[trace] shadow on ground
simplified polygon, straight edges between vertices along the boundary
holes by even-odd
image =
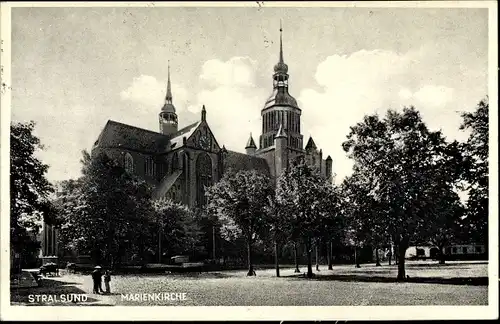
[[[411,283],[419,283],[440,284],[461,285],[484,286],[488,286],[488,277],[473,277],[453,278],[431,277],[409,277],[402,282]],[[398,278],[390,277],[360,275],[341,275],[336,274],[332,275],[327,275],[315,276],[309,280],[324,281],[333,281],[356,282],[369,282],[392,283],[401,282],[396,279]],[[292,278],[296,280],[302,280],[307,279],[304,274],[299,275],[286,276]]]
[[[40,279],[38,287],[24,288],[10,288],[10,299],[12,304],[19,304],[33,306],[55,306],[72,304],[71,302],[61,301],[60,295],[65,295],[65,299],[71,299],[68,295],[73,294],[86,295],[86,300],[77,301],[73,304],[81,307],[81,305],[93,303],[99,301],[98,299],[89,296],[89,292],[77,287],[81,283],[71,282],[64,282],[59,280],[55,280],[47,278]],[[47,296],[43,298],[49,298],[56,299],[56,301],[43,301],[41,296]]]
[[[124,277],[128,278],[132,277],[145,278],[149,278],[158,277],[176,279],[211,279],[235,277],[231,273],[215,272],[186,272],[182,273],[180,272],[176,273],[175,271],[170,273],[156,273],[140,274],[136,274],[132,275],[126,274],[117,275],[117,277]]]

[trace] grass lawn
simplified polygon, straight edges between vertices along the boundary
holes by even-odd
[[[116,275],[112,277],[111,287],[113,295],[91,295],[92,283],[90,275],[65,274],[58,278],[51,278],[44,280],[43,287],[33,288],[23,291],[11,292],[11,303],[26,305],[26,294],[61,293],[57,291],[76,291],[89,294],[90,301],[79,304],[96,305],[132,305],[136,306],[159,305],[202,306],[296,306],[393,305],[488,305],[487,263],[475,262],[450,262],[444,266],[433,262],[408,262],[407,267],[410,282],[400,283],[394,282],[397,272],[397,265],[376,267],[372,263],[357,269],[352,265],[334,266],[334,270],[327,270],[327,266],[321,266],[314,279],[302,278],[293,273],[293,269],[289,268],[282,269],[280,278],[275,277],[274,269],[257,270],[257,277],[246,277],[246,271],[225,271],[186,275],[175,274]],[[153,294],[155,293],[185,293],[186,300],[124,300],[121,294]],[[301,272],[306,271],[306,266],[301,266]]]

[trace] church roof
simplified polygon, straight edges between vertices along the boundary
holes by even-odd
[[[284,106],[288,106],[300,109],[297,102],[295,98],[290,95],[287,91],[283,91],[282,89],[275,88],[272,93],[270,97],[267,100],[265,104],[264,109],[268,108],[275,105]]]
[[[160,133],[110,120],[109,120],[100,136],[97,144],[101,147],[116,148],[120,148],[141,151],[152,153],[158,153],[181,147],[183,146],[183,137],[189,138],[201,123],[201,121],[196,122],[185,127],[173,134],[169,136]]]
[[[201,121],[198,121],[187,126],[175,133],[170,137],[170,149],[174,149],[180,147],[185,143],[183,143],[183,139],[185,136],[187,140],[191,135],[192,135],[199,125],[200,125]]]
[[[171,103],[165,103],[161,110],[162,112],[166,112],[175,113],[176,111],[175,106]]]
[[[152,152],[152,153],[161,150],[161,147],[168,143],[168,137],[160,133],[136,127],[111,120],[108,121],[100,137],[98,145],[102,147],[114,147],[119,148]]]
[[[241,153],[228,150],[226,154],[224,154],[224,170],[231,169],[236,172],[243,170],[255,170],[260,171],[268,176],[270,173],[269,167],[266,160],[262,158]]]

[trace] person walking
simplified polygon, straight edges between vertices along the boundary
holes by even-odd
[[[106,294],[109,294],[110,292],[110,288],[111,274],[110,270],[106,270],[104,274],[104,279]]]
[[[93,273],[92,271],[93,289],[93,293],[98,294],[102,292],[103,292],[101,284],[102,278],[101,266],[96,266],[94,269]]]

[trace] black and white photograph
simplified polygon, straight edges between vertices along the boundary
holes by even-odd
[[[1,237],[2,319],[96,320],[101,319],[221,319],[329,320],[348,319],[498,319],[498,134],[497,3],[492,1],[300,2],[63,2],[59,3],[1,2]]]

